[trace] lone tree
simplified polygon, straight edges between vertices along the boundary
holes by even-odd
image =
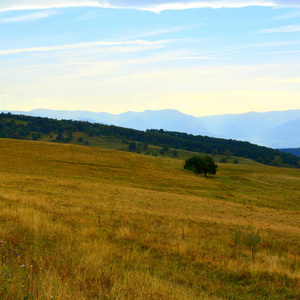
[[[215,175],[218,167],[218,165],[214,163],[212,156],[206,155],[201,159],[203,159],[204,165],[203,170],[205,178],[207,174]]]
[[[195,155],[187,159],[185,162],[184,168],[193,171],[196,175],[204,173],[205,178],[206,177],[208,173],[209,174],[215,175],[217,170],[217,164],[215,164],[211,156],[207,155],[206,155],[202,158],[199,156]]]
[[[187,169],[192,171],[197,175],[201,173],[203,173],[204,163],[204,162],[200,156],[196,155],[195,155],[191,157],[187,159],[186,159],[184,167],[184,169]]]

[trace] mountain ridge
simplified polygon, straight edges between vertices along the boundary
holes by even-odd
[[[52,110],[39,108],[31,111],[9,111],[13,113],[24,114],[32,116],[48,117],[58,119],[68,119],[119,126],[129,128],[140,130],[155,129],[163,129],[169,131],[175,131],[198,135],[210,136],[220,138],[233,139],[250,142],[256,144],[273,148],[295,148],[300,147],[300,110],[273,111],[265,112],[250,112],[239,114],[229,114],[198,117],[186,114],[174,109],[154,110],[146,110],[142,112],[137,112],[129,111],[119,114],[115,114],[104,112],[93,112],[81,110],[76,111],[64,110]]]

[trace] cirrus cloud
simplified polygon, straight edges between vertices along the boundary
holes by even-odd
[[[31,21],[38,20],[50,17],[54,15],[57,15],[57,12],[51,10],[49,11],[44,11],[36,12],[28,14],[21,16],[6,18],[0,19],[0,24],[14,23],[21,22]]]
[[[43,9],[74,7],[93,7],[106,8],[135,9],[155,12],[158,13],[165,10],[178,10],[202,8],[237,8],[251,6],[282,7],[300,7],[300,0],[185,0],[150,0],[148,1],[132,0],[123,1],[125,0],[2,0],[0,4],[0,11],[20,10]]]
[[[125,41],[119,42],[103,41],[89,42],[73,44],[60,45],[56,46],[33,47],[29,48],[13,49],[0,50],[0,55],[6,55],[22,53],[31,52],[44,52],[57,51],[74,49],[83,48],[87,48],[99,46],[105,47],[110,46],[131,46],[133,45],[137,47],[142,46],[154,47],[161,46],[166,43],[170,42],[172,40],[160,40],[156,41],[138,40],[133,41]],[[121,50],[124,52],[124,49]],[[140,48],[135,48],[138,49]]]
[[[295,32],[299,32],[300,30],[300,24],[295,24],[297,25],[280,26],[282,27],[271,28],[258,31],[257,33],[276,33],[281,32],[279,33]]]

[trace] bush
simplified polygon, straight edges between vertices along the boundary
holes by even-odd
[[[131,141],[130,143],[129,141],[129,146],[128,147],[130,151],[135,151],[137,148],[137,144],[135,142]]]
[[[221,163],[227,163],[228,161],[226,157],[221,157],[219,161]]]
[[[232,153],[230,149],[228,149],[224,152],[226,153],[224,153],[228,160],[229,159],[230,159],[232,155]]]
[[[282,160],[280,156],[275,156],[272,162],[272,165],[278,167],[282,166]]]
[[[172,152],[172,156],[175,157],[179,156],[178,155],[178,151],[177,150],[173,150]]]
[[[33,132],[35,133],[32,133],[32,139],[34,140],[38,140],[38,136],[37,133]]]
[[[149,150],[148,149],[148,143],[144,142],[142,146],[142,149],[145,151]]]

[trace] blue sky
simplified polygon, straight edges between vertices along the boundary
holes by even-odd
[[[254,111],[300,109],[300,0],[205,0],[201,1],[155,0],[144,1],[58,0],[2,0],[0,6],[0,110],[29,110],[37,108],[100,111],[119,113],[131,110],[136,111],[171,108],[197,116]]]

